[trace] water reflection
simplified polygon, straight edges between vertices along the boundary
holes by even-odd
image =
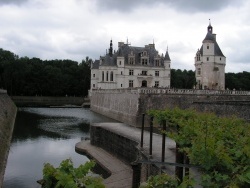
[[[88,160],[88,157],[77,154],[74,149],[75,143],[79,142],[81,137],[89,136],[89,129],[90,123],[99,122],[110,122],[115,121],[105,117],[94,113],[87,109],[79,108],[20,108],[17,114],[11,147],[10,150],[4,181],[4,188],[21,187],[29,188],[40,187],[36,182],[36,180],[41,179],[42,175],[43,164],[48,162],[57,167],[63,159],[71,158],[76,167]]]

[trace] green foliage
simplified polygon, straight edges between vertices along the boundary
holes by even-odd
[[[250,84],[249,86],[250,80],[250,72],[242,71],[244,72],[236,73],[226,73],[225,76],[225,88],[227,88],[233,90],[233,89],[240,90],[245,90],[249,91],[250,89]]]
[[[3,88],[7,90],[9,95],[42,96],[87,96],[90,85],[90,67],[92,60],[88,57],[80,63],[70,60],[47,60],[43,61],[38,58],[34,58],[30,59],[27,57],[22,57],[20,58],[11,52],[0,49],[0,88]]]
[[[176,69],[171,69],[171,88],[189,89],[193,89],[193,87],[195,84],[195,72],[191,70],[188,71],[186,70],[183,71],[179,69],[175,70]]]
[[[47,163],[44,165],[43,172],[43,180],[42,187],[45,188],[82,188],[80,187],[89,188],[102,188],[106,187],[102,184],[102,178],[98,177],[95,177],[91,175],[91,169],[95,166],[95,162],[93,161],[87,162],[83,165],[81,165],[77,168],[74,168],[73,165],[72,161],[70,159],[66,159],[59,164],[61,165],[57,168],[54,168],[51,164]]]
[[[140,186],[140,188],[191,188],[194,186],[194,182],[193,179],[184,178],[183,182],[180,182],[177,178],[169,176],[169,175],[164,173],[159,175],[149,177],[146,183],[142,183]]]
[[[165,133],[179,144],[181,151],[187,153],[191,163],[199,166],[203,168],[202,185],[205,187],[249,187],[250,185],[250,128],[250,124],[242,120],[235,117],[225,118],[218,118],[215,114],[203,113],[199,113],[192,110],[183,110],[176,108],[172,110],[168,109],[163,111],[157,110],[150,110],[149,115],[154,116],[158,122],[166,121],[171,130]]]

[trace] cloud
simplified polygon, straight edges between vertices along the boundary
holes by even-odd
[[[27,2],[29,0],[0,0],[0,6],[3,5],[7,4],[11,4],[20,5]]]
[[[128,0],[124,1],[112,0],[95,0],[96,4],[99,8],[101,10],[115,10],[125,12],[131,11],[135,10],[140,7],[147,7],[152,8],[152,6],[161,5],[165,6],[169,6],[179,11],[189,13],[208,12],[212,12],[217,11],[223,9],[228,6],[239,6],[242,4],[243,0],[236,0],[238,1],[232,0],[180,0],[142,0],[144,1],[138,0]]]

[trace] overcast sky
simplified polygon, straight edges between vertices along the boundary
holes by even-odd
[[[0,48],[11,51],[20,57],[27,56],[30,58],[35,57],[42,59],[71,59],[79,62],[87,56],[93,59],[99,59],[100,55],[104,55],[109,47],[110,38],[113,40],[113,48],[117,51],[119,41],[127,42],[127,39],[132,46],[142,46],[154,42],[156,47],[160,54],[165,52],[167,48],[171,59],[171,67],[175,69],[181,69],[194,70],[194,57],[198,48],[200,48],[207,32],[207,28],[210,18],[213,30],[217,35],[217,41],[223,53],[226,57],[226,72],[239,72],[246,71],[250,72],[250,1],[244,0],[0,0]]]

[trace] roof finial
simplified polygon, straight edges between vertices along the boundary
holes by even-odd
[[[211,25],[211,20],[209,18],[209,25]]]

